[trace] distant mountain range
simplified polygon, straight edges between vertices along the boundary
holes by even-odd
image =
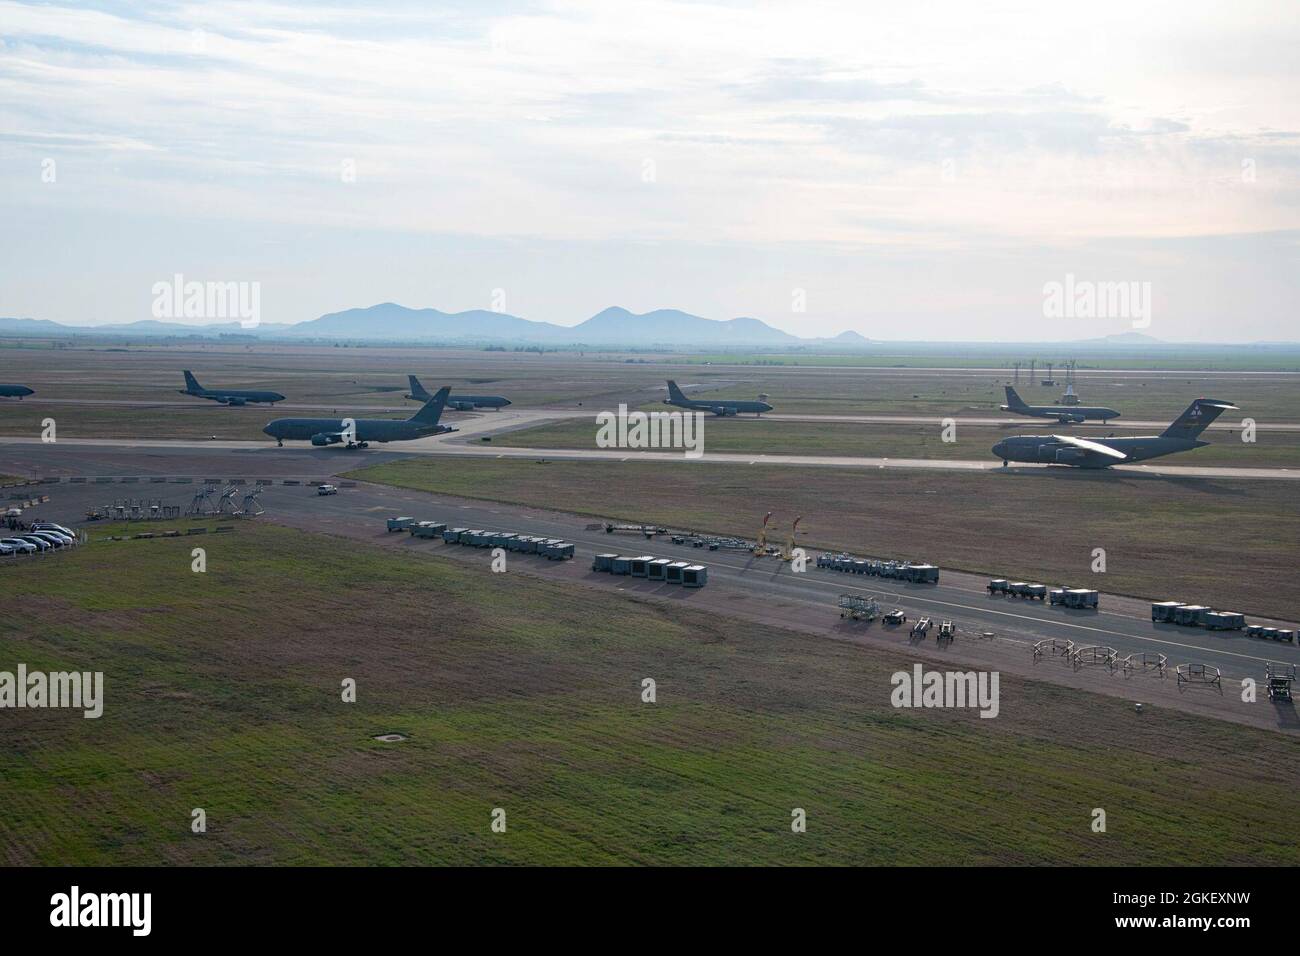
[[[725,347],[813,345],[839,347],[862,347],[870,341],[850,330],[832,339],[803,338],[786,333],[750,316],[718,321],[667,308],[638,315],[620,307],[608,308],[572,328],[482,309],[449,314],[432,308],[413,309],[394,303],[381,304],[332,313],[298,324],[264,324],[246,329],[237,321],[191,324],[150,320],[104,326],[75,326],[27,318],[0,318],[0,334],[45,336],[64,335],[216,336],[238,334],[277,339],[343,341],[381,341],[470,344],[501,344],[643,348],[659,346]]]
[[[900,347],[905,342],[872,340],[850,330],[830,338],[805,338],[786,333],[750,316],[718,321],[670,308],[637,314],[620,307],[611,307],[574,326],[562,326],[484,309],[448,314],[433,308],[413,309],[392,302],[332,313],[298,324],[264,323],[250,329],[233,320],[196,324],[154,320],[96,326],[75,326],[42,319],[0,317],[0,336],[60,337],[67,336],[125,337],[196,337],[245,336],[284,341],[413,343],[423,345],[584,347],[641,349],[663,347],[703,349],[826,349],[843,351]],[[1196,347],[1171,343],[1133,330],[1085,340],[1023,343],[1036,345],[1059,344],[1099,350]],[[1297,342],[1238,343],[1239,348],[1278,346],[1296,348]],[[980,349],[1018,344],[1010,341],[999,343],[962,343]],[[917,339],[912,345],[936,345]]]

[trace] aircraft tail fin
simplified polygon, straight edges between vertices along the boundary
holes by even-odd
[[[184,370],[183,372],[186,383],[187,389],[198,392],[203,390],[201,386],[193,374],[190,370]]]
[[[437,425],[450,392],[450,386],[443,386],[408,421],[422,425],[428,426]]]
[[[1184,412],[1169,425],[1160,437],[1166,438],[1195,439],[1226,410],[1234,409],[1238,407],[1229,403],[1213,399],[1199,398],[1194,400]]]
[[[681,390],[674,380],[667,380],[667,384],[670,397],[673,401],[683,402],[690,401],[687,397]]]
[[[411,395],[416,398],[427,401],[433,397],[422,385],[418,379],[414,374],[409,374],[408,378]]]
[[[1005,386],[1005,391],[1008,407],[1011,409],[1018,409],[1027,407],[1013,386]]]

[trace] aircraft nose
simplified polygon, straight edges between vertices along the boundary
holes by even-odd
[[[1006,445],[1006,441],[1000,441],[991,448],[994,455],[998,457],[1005,457]]]

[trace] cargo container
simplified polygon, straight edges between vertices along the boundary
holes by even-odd
[[[681,584],[683,579],[683,572],[690,566],[685,562],[672,562],[666,568],[666,574],[665,579],[668,583],[677,584]]]
[[[613,562],[618,556],[612,553],[602,553],[594,556],[592,566],[593,571],[608,572],[612,569]]]
[[[457,527],[446,529],[443,533],[443,540],[448,543],[459,543],[462,535],[469,529]]]
[[[422,521],[410,527],[410,532],[413,537],[425,539],[439,538],[446,529],[446,525],[440,523],[429,521]]]
[[[510,542],[518,535],[514,533],[495,533],[492,539],[492,547],[508,548]]]
[[[1275,629],[1275,639],[1288,642],[1295,642],[1296,636],[1296,631],[1291,629]]]
[[[649,580],[660,581],[666,580],[666,570],[669,564],[673,563],[671,559],[665,558],[656,558],[649,562],[647,566],[647,577]]]
[[[387,519],[387,531],[392,532],[407,530],[415,522],[415,518],[408,516],[401,517],[391,517]]]
[[[1000,593],[1004,594],[1008,592],[1009,584],[1006,579],[991,579],[986,587],[990,594]]]
[[[1064,602],[1067,607],[1079,609],[1096,609],[1099,604],[1099,595],[1096,590],[1084,589],[1067,589],[1064,594]]]
[[[1174,614],[1177,609],[1184,606],[1181,602],[1173,601],[1151,603],[1151,618],[1153,622],[1172,622],[1174,619]]]
[[[1065,598],[1066,588],[1051,588],[1048,593],[1048,600],[1050,605],[1061,605],[1065,604]]]
[[[615,575],[626,575],[630,574],[632,558],[628,556],[615,556],[611,563],[610,572]]]
[[[1045,600],[1047,596],[1047,587],[1042,584],[1033,583],[1026,586],[1024,590],[1024,596],[1030,599]]]
[[[693,565],[682,569],[682,586],[689,588],[697,588],[705,586],[707,582],[707,568],[702,565]]]
[[[1175,624],[1186,626],[1201,626],[1205,624],[1207,616],[1211,609],[1207,606],[1195,605],[1182,605],[1174,610],[1174,615],[1173,619]]]
[[[1239,630],[1245,628],[1245,620],[1244,615],[1236,612],[1220,611],[1211,611],[1206,617],[1205,625],[1208,630]]]
[[[655,559],[653,555],[644,555],[631,558],[630,571],[631,576],[640,577],[648,577],[648,564]]]
[[[574,557],[575,547],[572,543],[564,542],[555,542],[547,545],[543,555],[547,560],[566,560]]]
[[[939,567],[929,564],[908,564],[901,569],[902,576],[907,580],[913,583],[939,583]]]

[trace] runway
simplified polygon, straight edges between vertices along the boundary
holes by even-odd
[[[170,451],[221,450],[255,455],[278,451],[344,456],[336,467],[356,468],[372,462],[374,454],[383,450],[396,454],[501,459],[728,464],[733,466],[826,467],[868,470],[893,469],[998,474],[1076,473],[1080,470],[1062,466],[1024,464],[1004,468],[999,460],[921,459],[845,456],[773,455],[705,452],[701,458],[686,458],[682,452],[494,447],[488,443],[469,443],[465,439],[490,430],[486,425],[478,429],[393,444],[386,449],[379,445],[350,451],[338,446],[320,449],[305,445],[298,449],[280,449],[272,442],[233,441],[110,439],[59,439],[57,443],[45,443],[38,437],[0,437],[0,472],[28,476],[38,462],[58,467],[60,449],[130,449],[160,453]],[[1300,480],[1300,469],[1207,467],[1154,464],[1117,465],[1091,474],[1116,474],[1179,478],[1208,478],[1242,480]],[[4,461],[10,458],[23,463],[6,472]],[[502,422],[497,428],[522,427],[526,424]]]
[[[960,413],[951,417],[960,425],[974,425],[992,427],[1022,427],[1028,431],[1041,433],[1064,428],[1077,429],[1150,429],[1158,433],[1169,426],[1169,420],[1149,420],[1111,419],[1106,425],[1096,421],[1065,426],[1053,419],[1029,417],[987,417],[969,416]],[[940,426],[948,419],[937,416],[877,415],[812,415],[765,413],[762,418],[766,420],[817,423],[880,424],[907,424]],[[1256,431],[1300,432],[1300,423],[1276,423],[1256,422]],[[1240,422],[1220,422],[1212,423],[1207,430],[1236,431],[1241,429]]]

